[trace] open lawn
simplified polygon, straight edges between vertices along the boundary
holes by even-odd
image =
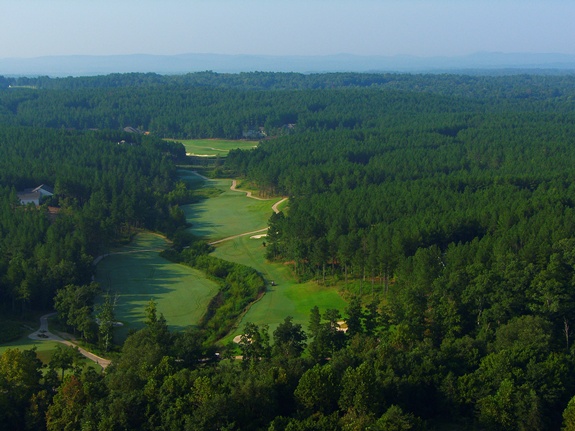
[[[57,346],[62,344],[55,341],[47,340],[35,340],[28,338],[28,335],[38,329],[39,325],[39,319],[37,323],[30,322],[30,325],[34,325],[34,330],[26,330],[23,336],[16,340],[6,343],[0,344],[0,356],[7,350],[12,349],[29,350],[35,348],[38,357],[44,364],[48,364]],[[90,366],[96,369],[96,371],[101,371],[102,367],[94,362],[82,356],[78,362],[85,367]]]
[[[261,272],[268,282],[274,281],[276,286],[268,285],[268,290],[264,296],[250,308],[235,331],[223,341],[225,343],[232,340],[234,336],[240,334],[245,322],[251,322],[260,325],[269,324],[270,335],[287,316],[292,316],[295,323],[300,323],[306,330],[309,320],[310,310],[317,305],[322,313],[329,308],[334,308],[343,311],[347,305],[334,287],[318,286],[316,282],[298,283],[294,279],[290,266],[280,263],[270,263],[265,260],[262,239],[253,239],[247,236],[218,244],[213,255],[223,259],[240,263],[250,266]]]
[[[149,233],[142,233],[137,235],[131,244],[123,248],[120,253],[111,255],[105,258],[98,264],[96,279],[104,289],[118,294],[118,300],[115,311],[116,319],[124,324],[115,331],[119,340],[124,340],[130,329],[138,329],[144,325],[145,309],[151,298],[157,303],[158,312],[163,314],[172,330],[181,330],[190,325],[197,324],[207,308],[208,303],[218,290],[217,284],[205,278],[202,273],[186,266],[170,262],[160,257],[157,250],[164,249],[168,243],[162,237]]]
[[[18,340],[5,344],[0,345],[0,356],[7,350],[16,348],[22,350],[29,350],[36,347],[36,353],[38,357],[44,364],[48,364],[55,350],[58,345],[62,346],[63,345],[55,341],[47,341],[33,340],[25,336]],[[83,367],[93,367],[98,372],[102,370],[102,367],[94,362],[82,356],[79,360],[79,364],[82,364]]]
[[[247,197],[245,192],[229,190],[233,180],[227,179],[206,180],[206,187],[214,187],[224,191],[220,195],[194,204],[182,206],[188,220],[192,223],[191,232],[196,235],[204,238],[213,241],[239,234],[267,228],[268,218],[274,213],[271,208],[280,198],[265,200],[259,200]]]
[[[257,146],[257,141],[237,140],[204,139],[184,140],[168,139],[166,140],[181,142],[185,147],[186,153],[190,155],[201,156],[226,156],[230,150],[239,148],[242,149],[249,149]]]

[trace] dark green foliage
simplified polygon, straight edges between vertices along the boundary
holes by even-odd
[[[238,344],[241,352],[243,363],[248,365],[258,361],[267,359],[271,356],[270,339],[267,325],[260,328],[261,327],[250,322],[246,322],[244,326],[242,335]]]
[[[18,357],[10,351],[0,358],[0,413],[12,429],[40,429],[47,424],[50,429],[124,429],[279,430],[452,429],[548,430],[571,427],[575,387],[572,330],[575,313],[574,113],[575,81],[574,76],[428,76],[380,74],[253,74],[223,75],[208,72],[177,77],[137,74],[84,78],[4,78],[1,87],[12,84],[36,86],[0,90],[0,299],[15,312],[50,306],[56,291],[67,320],[85,322],[82,302],[66,302],[90,283],[92,257],[142,226],[174,235],[174,249],[164,255],[202,270],[222,284],[200,328],[173,335],[151,302],[146,327],[128,337],[121,356],[107,369],[105,378],[75,374],[61,383],[49,372],[44,386],[32,356]],[[354,295],[347,310],[312,310],[307,334],[288,317],[274,332],[271,346],[266,327],[247,324],[241,347],[245,361],[215,361],[210,342],[222,337],[264,288],[263,279],[254,270],[210,257],[210,246],[183,234],[181,205],[195,198],[176,181],[174,163],[182,156],[183,147],[140,135],[106,131],[76,132],[68,129],[118,129],[129,125],[170,137],[239,137],[262,126],[268,137],[255,150],[230,152],[222,172],[245,176],[265,192],[289,195],[289,209],[271,217],[266,250],[267,258],[291,263],[297,279],[313,279],[320,284],[338,283]],[[42,183],[54,184],[62,214],[53,222],[43,212],[17,206],[14,190]],[[340,330],[340,320],[347,321],[347,334]]]
[[[71,369],[77,365],[77,363],[81,356],[79,352],[77,347],[75,348],[63,345],[58,345],[52,355],[50,362],[50,369],[54,370],[61,369],[61,380],[64,380],[65,371]]]
[[[293,318],[289,315],[276,329],[273,334],[273,347],[272,351],[275,356],[281,358],[296,358],[300,356],[306,347],[307,334],[302,330],[302,325],[293,323]]]
[[[19,430],[30,429],[25,426],[25,418],[28,410],[28,413],[33,405],[32,400],[35,394],[39,393],[42,389],[41,382],[41,363],[36,356],[35,350],[27,350],[23,351],[16,349],[9,349],[0,356],[0,420],[4,428],[17,431]]]
[[[0,343],[5,343],[17,339],[22,335],[23,331],[22,325],[20,323],[12,321],[2,319],[0,322]]]
[[[168,200],[176,176],[172,155],[184,147],[165,143],[149,137],[133,136],[116,132],[78,132],[59,130],[7,127],[0,125],[0,301],[23,313],[30,309],[49,309],[56,290],[68,285],[85,285],[90,283],[93,272],[92,260],[112,244],[130,237],[138,229],[144,227],[169,233],[174,233],[183,222],[177,216],[177,209]],[[54,187],[55,196],[36,210],[20,206],[14,191],[36,186],[45,183]],[[59,208],[56,216],[49,216],[47,205]],[[134,145],[118,144],[124,138],[131,139]]]
[[[63,288],[58,290],[54,298],[54,308],[58,313],[58,318],[66,327],[71,328],[74,332],[79,331],[82,337],[86,340],[94,339],[95,333],[94,323],[92,319],[92,315],[95,297],[99,292],[99,286],[95,283],[90,284],[81,286],[68,285]]]

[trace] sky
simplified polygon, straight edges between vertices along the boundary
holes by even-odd
[[[575,54],[575,0],[0,0],[0,58],[24,58],[59,55],[181,54],[192,53],[271,55],[300,55],[309,56],[343,54],[392,56],[409,55],[421,57],[458,56],[482,52]]]

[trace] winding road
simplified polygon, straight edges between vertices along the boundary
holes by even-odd
[[[36,331],[29,335],[29,338],[38,341],[55,341],[71,347],[78,348],[79,352],[85,357],[95,362],[104,369],[110,365],[111,361],[96,355],[80,347],[74,343],[50,332],[48,328],[48,318],[58,313],[50,313],[42,316],[40,319],[40,328]]]

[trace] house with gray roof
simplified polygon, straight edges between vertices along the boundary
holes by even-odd
[[[46,197],[53,196],[54,192],[52,188],[49,186],[43,184],[33,189],[26,189],[20,192],[17,192],[17,197],[19,198],[22,205],[26,205],[33,202],[36,206],[39,206],[41,201]]]

